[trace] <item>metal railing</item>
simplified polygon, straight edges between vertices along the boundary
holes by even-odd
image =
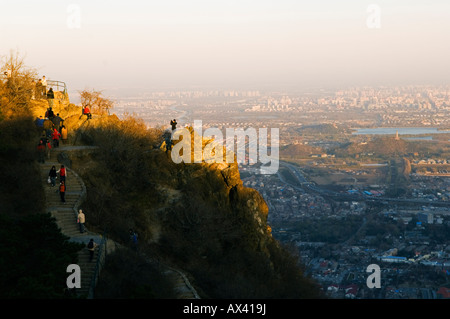
[[[43,99],[47,99],[46,93],[48,92],[49,88],[52,88],[55,93],[59,91],[62,95],[63,96],[55,94],[55,98],[60,101],[62,101],[68,99],[68,95],[67,86],[65,82],[56,80],[46,80],[46,92],[44,92],[42,96]],[[37,83],[43,79],[35,79],[34,81]],[[35,92],[39,95],[43,93],[38,92]]]
[[[95,268],[94,273],[91,279],[91,282],[88,294],[87,299],[92,299],[94,298],[94,294],[95,288],[96,287],[99,275],[101,269],[104,265],[106,260],[107,248],[107,244],[106,231],[102,234],[102,239],[98,247],[98,253],[97,260]]]
[[[65,82],[56,80],[46,80],[47,84],[47,87],[50,88],[50,87],[54,89],[54,91],[59,91],[63,93],[65,95],[67,92],[67,86]],[[9,77],[6,72],[2,72],[4,73],[0,73],[0,76],[6,79],[10,78]],[[37,83],[39,80],[43,80],[41,79],[35,79],[33,80]]]
[[[67,86],[65,82],[54,80],[47,80],[47,87],[52,87],[55,91],[59,91],[63,93],[65,95],[67,92]]]
[[[67,86],[65,82],[56,80],[46,80],[47,84],[47,88],[52,88],[56,92],[61,92],[63,97],[58,100],[63,100],[67,98],[68,96]],[[3,73],[0,73],[0,81],[2,78],[7,80],[12,77],[5,72],[1,72]],[[43,79],[33,79],[34,82],[37,83]],[[44,98],[46,98],[45,95]]]

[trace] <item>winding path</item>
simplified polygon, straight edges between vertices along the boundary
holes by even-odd
[[[46,211],[50,213],[56,220],[56,222],[62,233],[68,237],[70,241],[87,244],[92,237],[97,244],[101,243],[102,238],[99,234],[88,231],[81,233],[77,222],[77,212],[86,195],[86,188],[82,180],[73,170],[66,168],[67,173],[66,180],[66,188],[65,203],[61,202],[60,196],[58,191],[59,187],[59,177],[56,182],[56,186],[52,187],[47,181],[49,172],[53,165],[58,171],[61,166],[57,159],[60,152],[64,151],[67,147],[62,146],[58,148],[52,148],[50,154],[50,158],[46,158],[45,163],[41,164],[41,176],[45,191],[46,203]],[[89,261],[89,253],[87,249],[81,249],[78,254],[78,264],[81,270],[81,288],[77,289],[77,295],[89,297],[91,285],[98,257],[98,249],[96,250],[93,261]]]
[[[80,176],[74,171],[67,167],[65,203],[61,202],[60,196],[58,191],[59,181],[59,177],[56,182],[56,186],[52,187],[48,182],[48,174],[53,165],[58,171],[62,165],[58,160],[58,156],[61,152],[75,150],[93,148],[89,146],[82,146],[62,145],[58,148],[52,148],[49,159],[47,157],[45,163],[40,164],[42,182],[45,190],[46,204],[46,211],[50,213],[56,220],[58,226],[63,234],[69,237],[69,241],[87,244],[92,237],[98,245],[102,240],[102,235],[88,230],[84,233],[80,233],[77,218],[78,209],[86,197],[86,188]],[[101,258],[104,262],[104,249],[99,257],[99,249],[96,249],[93,261],[89,261],[89,253],[87,249],[81,249],[78,254],[78,264],[81,270],[81,288],[76,290],[77,296],[93,299],[93,290],[96,283],[93,282],[98,259]],[[173,278],[178,299],[201,299],[190,283],[187,277],[179,270],[170,267],[166,267],[165,274]],[[120,245],[107,238],[106,249],[107,247],[106,255],[115,250]],[[103,265],[102,261],[99,265]]]

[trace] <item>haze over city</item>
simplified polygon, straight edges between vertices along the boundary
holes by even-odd
[[[7,55],[12,48],[27,56],[24,62],[37,68],[40,75],[67,82],[70,90],[130,88],[199,87],[263,88],[276,86],[297,88],[378,85],[449,84],[450,56],[450,2],[441,0],[357,1],[294,1],[290,0],[272,1],[175,1],[4,1],[0,2],[0,55]]]

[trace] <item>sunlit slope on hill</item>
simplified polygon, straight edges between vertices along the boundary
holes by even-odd
[[[193,283],[204,298],[310,298],[320,296],[319,291],[314,283],[305,277],[297,263],[297,258],[288,253],[271,235],[270,228],[267,224],[268,207],[261,195],[255,190],[243,186],[236,163],[174,163],[170,153],[161,148],[163,132],[157,129],[148,129],[142,121],[132,118],[120,120],[110,115],[79,126],[77,142],[95,146],[96,150],[88,152],[75,152],[68,155],[74,169],[80,173],[87,186],[88,197],[84,207],[89,214],[90,225],[98,230],[105,230],[118,241],[127,242],[129,228],[139,232],[139,249],[147,254],[185,271],[191,276]]]

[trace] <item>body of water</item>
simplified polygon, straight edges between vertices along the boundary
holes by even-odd
[[[432,141],[433,139],[433,137],[431,136],[423,136],[421,137],[415,137],[405,138],[405,140],[416,141]]]
[[[437,128],[427,127],[400,127],[396,128],[396,127],[391,128],[385,127],[381,127],[377,128],[366,128],[356,129],[356,132],[353,132],[353,135],[395,135],[398,130],[399,136],[404,135],[414,135],[435,134],[450,133],[450,131],[441,131]]]

